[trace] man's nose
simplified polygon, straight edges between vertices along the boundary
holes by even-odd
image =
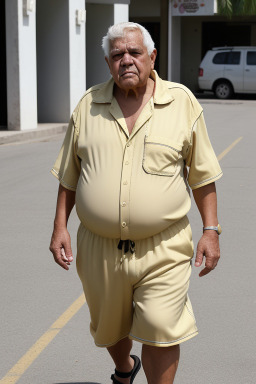
[[[130,54],[127,51],[123,56],[121,62],[122,65],[125,66],[133,64],[132,58]]]

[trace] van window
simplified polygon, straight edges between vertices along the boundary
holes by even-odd
[[[240,64],[240,62],[241,52],[237,51],[237,52],[232,51],[230,52],[221,52],[216,54],[213,59],[213,63],[216,64],[227,64],[236,65]]]
[[[247,65],[256,65],[256,52],[254,51],[248,51],[247,54]]]
[[[231,51],[233,52],[229,52],[227,55],[226,63],[224,64],[229,64],[236,65],[240,64],[240,60],[241,52],[235,52]]]
[[[222,53],[217,53],[213,58],[213,63],[216,64],[225,64],[226,56],[227,53],[225,52],[220,52]]]

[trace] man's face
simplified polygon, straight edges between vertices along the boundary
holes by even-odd
[[[144,45],[141,30],[127,30],[124,37],[118,38],[110,43],[110,49],[109,58],[105,57],[109,67],[113,78],[117,86],[125,91],[133,90],[146,85],[151,71],[154,67],[156,55],[156,51],[155,49],[149,57],[147,49]]]

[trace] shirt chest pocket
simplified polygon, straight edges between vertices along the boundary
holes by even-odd
[[[146,136],[144,143],[143,168],[146,173],[163,176],[173,176],[176,170],[178,161],[180,157],[181,146],[167,139],[162,137],[152,136]]]

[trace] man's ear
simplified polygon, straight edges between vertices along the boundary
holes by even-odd
[[[157,54],[157,50],[155,49],[154,49],[151,54],[150,56],[151,60],[151,69],[154,69],[155,62]]]
[[[106,56],[105,55],[105,60],[109,68],[111,74],[111,70],[108,57]]]

